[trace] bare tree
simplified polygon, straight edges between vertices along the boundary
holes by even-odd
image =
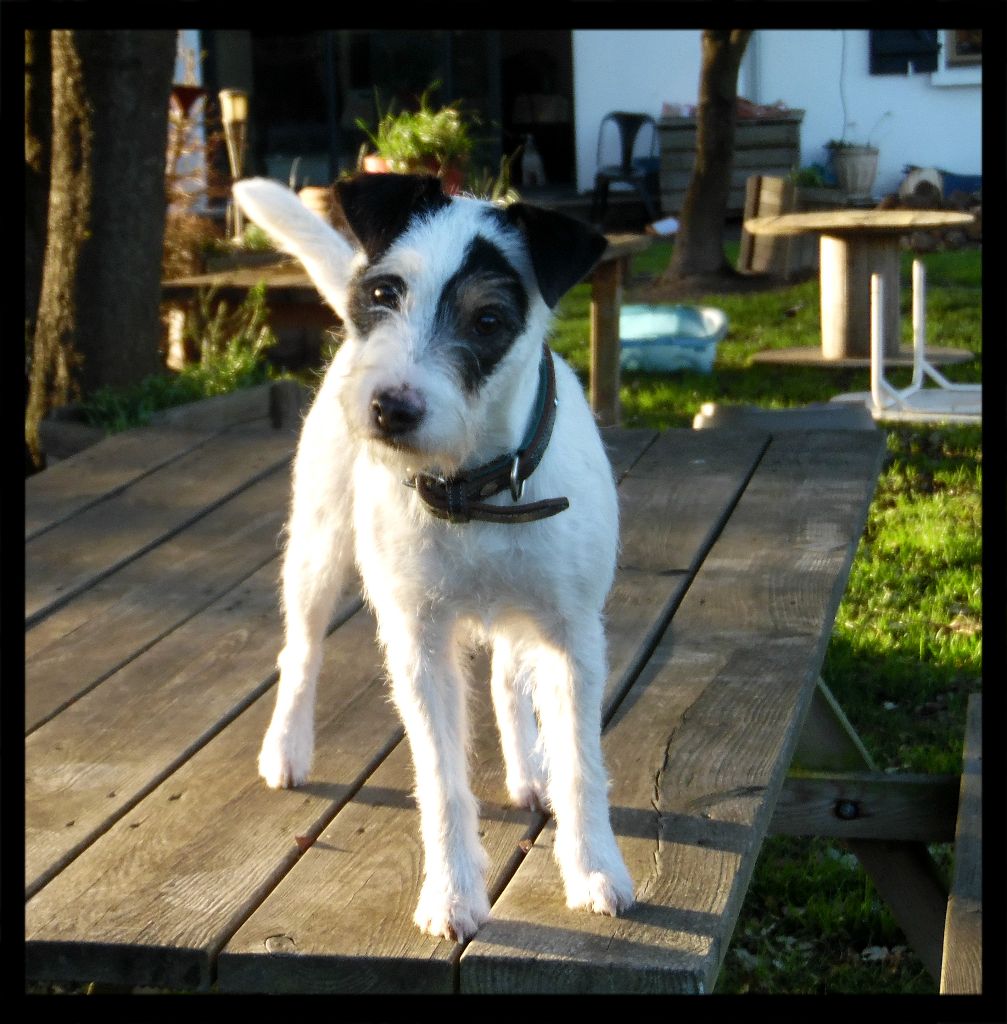
[[[671,261],[662,278],[663,284],[673,284],[691,278],[734,274],[724,252],[723,229],[729,196],[734,148],[738,75],[741,62],[752,30],[717,29],[702,31],[702,60],[697,113],[697,145],[696,162],[680,215],[680,224]]]
[[[49,410],[101,386],[127,384],[158,370],[160,273],[165,213],[164,179],[168,108],[177,37],[174,31],[60,30],[51,32],[52,103],[48,211],[40,298],[35,321],[30,385],[26,414],[26,442],[36,465],[42,465],[38,426]],[[35,32],[25,40],[37,54],[43,37]],[[26,87],[34,67],[40,72],[45,62],[26,63]],[[26,111],[26,165],[28,156],[29,129]]]

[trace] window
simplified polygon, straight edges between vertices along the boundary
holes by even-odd
[[[982,66],[982,29],[976,30],[949,30],[945,32],[945,65],[950,68]]]
[[[938,67],[939,40],[937,30],[876,30],[870,32],[870,75],[904,74],[936,71]]]

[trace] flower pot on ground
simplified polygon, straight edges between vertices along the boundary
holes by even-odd
[[[831,146],[832,164],[839,185],[849,200],[868,200],[872,198],[871,192],[877,173],[879,151],[875,147],[844,144]]]

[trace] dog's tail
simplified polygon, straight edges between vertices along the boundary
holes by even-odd
[[[235,183],[233,190],[236,200],[246,215],[267,233],[283,251],[299,259],[321,294],[343,320],[346,314],[346,294],[355,250],[343,236],[304,205],[294,192],[274,181],[264,178],[250,178]]]

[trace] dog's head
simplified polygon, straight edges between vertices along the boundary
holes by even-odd
[[[289,190],[269,181],[254,179],[236,184],[235,193],[245,212],[304,264],[319,290],[346,324],[346,340],[338,361],[346,375],[339,395],[351,433],[386,458],[451,474],[478,452],[523,432],[522,412],[534,396],[539,358],[551,311],[560,297],[588,271],[604,250],[605,240],[590,228],[566,216],[518,202],[505,207],[466,197],[447,197],[437,178],[418,175],[360,175],[335,186],[343,216],[353,236],[348,240],[311,213]],[[518,397],[531,390],[525,403]]]

